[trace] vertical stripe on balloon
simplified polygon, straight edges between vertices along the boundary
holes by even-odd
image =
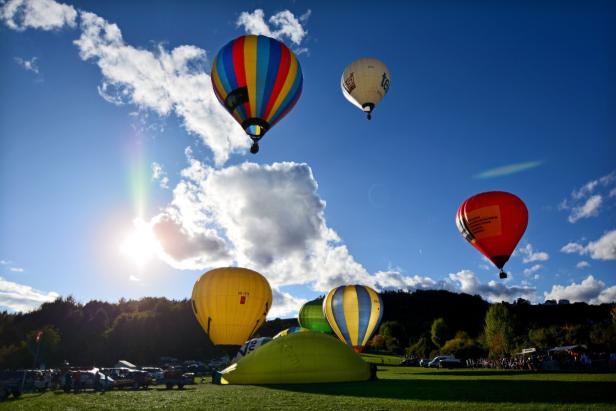
[[[340,333],[339,337],[349,345],[353,345],[349,338],[349,334],[347,326],[346,318],[345,314],[343,298],[344,294],[344,287],[340,287],[334,291],[332,298],[332,310],[334,321],[338,325]]]
[[[246,79],[248,90],[249,105],[250,109],[246,116],[249,118],[256,117],[257,80],[257,36],[251,35],[245,37],[244,59],[245,63]]]

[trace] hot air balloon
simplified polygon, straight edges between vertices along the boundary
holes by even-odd
[[[459,208],[456,215],[456,222],[458,229],[465,239],[469,242],[493,263],[500,271],[499,275],[501,279],[507,278],[507,274],[503,270],[504,265],[509,259],[515,248],[525,231],[528,223],[528,212],[527,208],[521,199],[511,193],[495,191],[478,194],[466,200]]]
[[[247,340],[238,351],[234,358],[232,359],[231,363],[235,363],[247,355],[251,353],[261,346],[266,344],[271,341],[272,341],[272,337],[262,337],[258,338],[254,338],[248,341]]]
[[[379,326],[383,313],[383,306],[381,296],[370,287],[359,285],[348,285],[338,287],[330,291],[323,301],[323,312],[329,324],[339,339],[353,348],[356,352],[360,352]]]
[[[303,77],[300,65],[294,53],[280,41],[261,35],[243,35],[225,45],[214,58],[212,65],[211,79],[215,93],[219,101],[242,127],[253,141],[251,152],[257,154],[259,147],[258,142],[270,128],[287,115],[297,102],[302,92]]]
[[[316,331],[332,334],[333,332],[326,319],[323,313],[323,298],[318,298],[304,304],[301,308],[298,315],[298,321],[301,327]]]
[[[345,68],[341,80],[341,86],[342,92],[347,100],[368,114],[366,118],[371,119],[371,113],[388,91],[390,86],[390,74],[384,63],[379,60],[372,58],[362,58],[353,62]]]
[[[295,326],[297,327],[291,327],[287,329],[281,331],[272,338],[276,339],[280,337],[295,333],[301,332],[305,332],[312,331],[306,328],[300,327]]]
[[[244,268],[220,268],[205,272],[194,285],[192,295],[192,306],[194,314],[204,330],[209,336],[213,344],[227,346],[238,346],[244,344],[257,329],[264,324],[266,316],[272,304],[272,291],[268,282],[260,273]]]

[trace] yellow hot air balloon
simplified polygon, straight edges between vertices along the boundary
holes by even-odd
[[[325,317],[333,330],[340,340],[360,353],[368,341],[377,330],[383,316],[383,303],[379,294],[370,287],[361,285],[349,285],[338,287],[330,291],[323,301],[323,309]]]
[[[381,100],[389,90],[391,78],[389,71],[385,64],[379,60],[372,58],[362,58],[353,62],[345,68],[341,80],[341,87],[344,97],[351,103],[367,113],[368,119],[371,119],[371,114],[375,107]]]
[[[266,278],[257,272],[243,268],[218,268],[207,272],[200,277],[193,287],[192,298],[192,306],[194,314],[202,327],[215,345],[242,345],[264,322],[272,303],[272,290]]]

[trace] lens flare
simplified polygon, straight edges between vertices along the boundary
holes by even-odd
[[[126,237],[120,245],[120,252],[125,256],[132,261],[141,269],[155,256],[157,250],[160,246],[149,224],[140,218],[136,218],[133,222],[133,229]]]

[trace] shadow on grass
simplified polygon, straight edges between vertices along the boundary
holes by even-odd
[[[276,385],[269,385],[268,388],[294,392],[327,395],[409,400],[452,401],[506,403],[616,403],[616,391],[613,382],[521,381],[485,380],[464,381],[452,380],[405,380],[388,379],[369,382],[320,384]]]

